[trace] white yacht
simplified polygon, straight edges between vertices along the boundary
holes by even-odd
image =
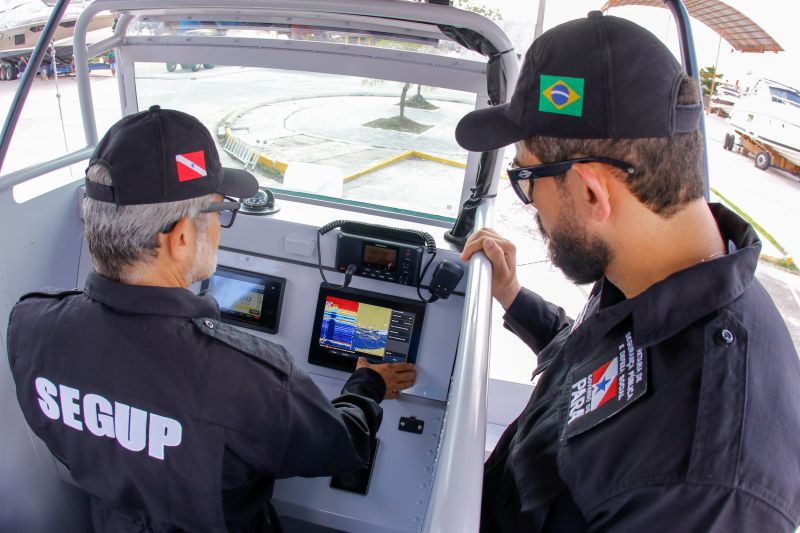
[[[0,81],[16,80],[26,67],[36,42],[43,30],[53,8],[47,2],[27,0],[13,3],[0,9]],[[72,61],[72,36],[77,19],[88,4],[84,1],[76,1],[68,6],[52,37],[54,61],[65,67],[62,72],[68,71]],[[107,12],[93,18],[87,29],[90,34],[89,42],[95,42],[111,35],[111,27],[114,22],[114,15]],[[41,67],[40,73],[51,76],[53,67],[46,64]]]
[[[735,104],[731,112],[730,123],[739,135],[743,134],[782,157],[794,165],[800,165],[800,91],[787,85],[767,79],[760,79],[750,91]]]

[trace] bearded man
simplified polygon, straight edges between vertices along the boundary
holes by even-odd
[[[761,245],[753,228],[726,207],[707,204],[703,197],[701,106],[697,86],[658,38],[632,22],[592,11],[588,17],[563,24],[539,36],[526,55],[517,86],[510,103],[472,112],[461,120],[455,134],[460,144],[471,151],[487,151],[515,143],[516,156],[507,176],[520,200],[535,207],[537,224],[547,239],[551,261],[576,283],[595,283],[587,305],[576,319],[519,284],[515,272],[515,245],[488,228],[478,231],[466,242],[462,260],[482,251],[493,265],[492,294],[506,310],[505,324],[538,354],[537,381],[528,405],[504,433],[485,466],[481,530],[486,532],[669,531],[794,531],[800,521],[800,364],[785,324],[770,297],[754,276]]]

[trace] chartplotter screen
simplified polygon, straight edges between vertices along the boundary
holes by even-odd
[[[219,267],[212,277],[203,283],[201,292],[215,298],[218,302],[223,320],[230,323],[271,333],[277,332],[281,310],[285,280],[281,278],[224,267]]]
[[[320,290],[309,357],[311,363],[347,370],[353,369],[359,356],[367,357],[371,362],[415,362],[420,338],[425,308],[423,303],[364,291],[327,289],[323,286]]]

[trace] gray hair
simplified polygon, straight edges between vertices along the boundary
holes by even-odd
[[[135,282],[138,277],[136,270],[143,263],[147,263],[157,257],[158,237],[162,229],[182,218],[188,218],[192,220],[198,233],[202,237],[208,229],[208,217],[198,216],[203,207],[214,200],[214,194],[192,199],[165,203],[118,206],[112,203],[98,201],[86,197],[83,204],[85,224],[85,234],[90,252],[96,271],[103,276],[116,281]],[[87,171],[87,180],[104,185],[112,185],[110,171],[104,165],[94,164]]]

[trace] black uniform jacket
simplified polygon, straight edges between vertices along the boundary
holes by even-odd
[[[34,293],[24,296],[11,313],[8,338],[8,353],[20,405],[31,428],[69,469],[76,482],[91,496],[93,521],[97,531],[236,531],[273,530],[268,503],[276,477],[330,475],[364,465],[383,412],[378,405],[386,390],[382,379],[374,370],[359,369],[345,385],[342,396],[330,402],[281,346],[242,332],[220,321],[217,302],[184,289],[123,285],[91,273],[83,293],[77,290]]]
[[[722,235],[729,243],[729,255],[677,272],[628,301],[607,279],[597,284],[578,324],[565,317],[563,310],[524,290],[508,309],[505,324],[539,354],[538,380],[525,411],[507,429],[485,466],[481,531],[523,532],[602,531],[616,532],[665,531],[700,532],[793,531],[800,521],[800,362],[782,318],[762,285],[753,277],[761,245],[751,227],[727,209],[711,205]]]

